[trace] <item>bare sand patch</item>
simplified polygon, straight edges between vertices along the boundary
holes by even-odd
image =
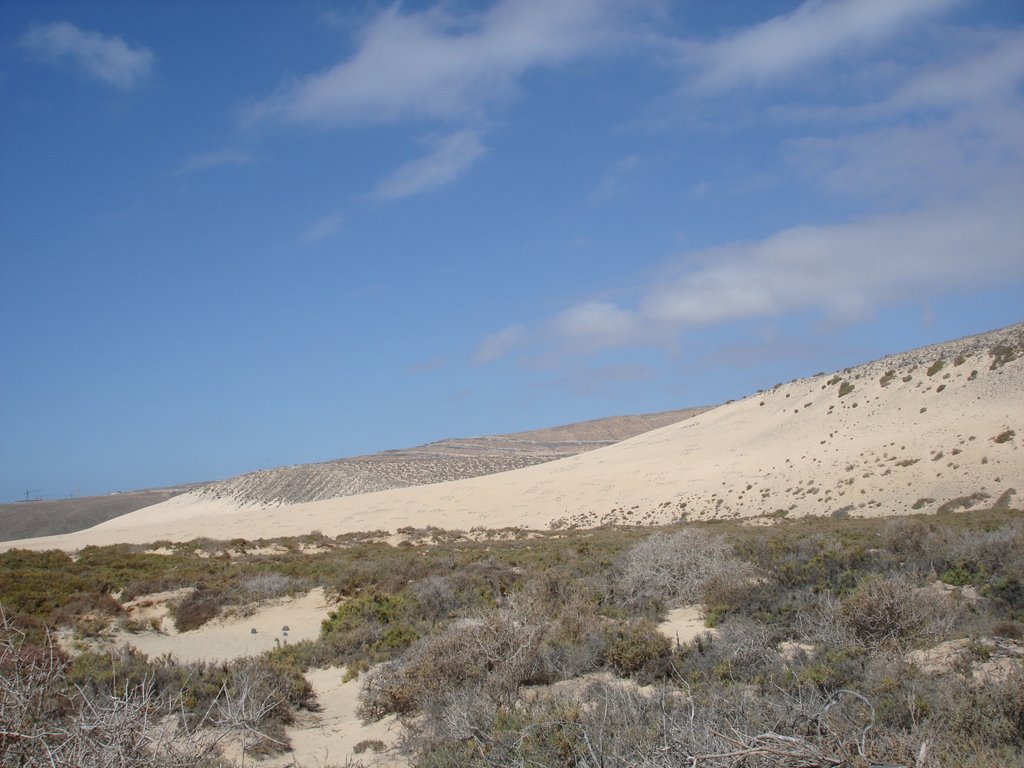
[[[321,711],[314,713],[300,712],[297,722],[285,730],[293,748],[291,752],[263,761],[260,765],[274,768],[296,764],[306,766],[343,765],[351,757],[373,766],[406,766],[408,762],[392,750],[401,733],[401,726],[393,715],[378,722],[365,724],[356,715],[360,685],[359,679],[343,682],[344,668],[333,668],[310,670],[305,676],[314,689]],[[355,753],[356,746],[365,741],[383,743],[387,751],[378,753],[368,748],[360,754]]]
[[[959,667],[969,671],[972,680],[978,684],[1013,679],[1024,679],[1024,641],[995,637],[963,638],[944,642],[928,649],[913,651],[907,654],[907,660],[929,674],[943,674]]]
[[[115,646],[132,646],[153,658],[168,653],[181,661],[226,660],[260,654],[281,645],[318,637],[321,623],[332,606],[325,597],[323,589],[317,588],[301,597],[281,599],[261,606],[248,616],[228,615],[212,620],[198,629],[183,633],[177,632],[167,617],[166,607],[170,593],[140,598],[127,605],[137,605],[141,618],[160,617],[161,631],[144,631],[133,633],[118,628],[108,643]]]
[[[670,610],[665,620],[658,624],[657,630],[679,645],[691,642],[697,637],[709,633],[716,637],[719,633],[717,629],[706,627],[704,617],[700,606],[692,605]]]

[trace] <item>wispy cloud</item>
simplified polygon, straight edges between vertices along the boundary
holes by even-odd
[[[396,199],[415,194],[430,188],[451,183],[487,151],[476,132],[466,130],[454,133],[434,142],[431,152],[398,168],[390,175],[379,183],[374,193],[376,197],[384,199]]]
[[[1024,222],[1013,204],[1017,197],[869,217],[849,224],[793,227],[758,241],[739,243],[683,254],[634,302],[628,305],[605,301],[587,301],[568,307],[531,335],[521,324],[492,335],[482,343],[476,361],[483,363],[499,359],[515,347],[558,348],[560,353],[545,352],[546,366],[557,364],[562,354],[587,355],[613,347],[657,345],[669,347],[680,331],[753,318],[775,318],[791,312],[815,310],[831,323],[847,323],[866,319],[882,307],[909,300],[925,300],[942,292],[1024,279],[1020,245],[1024,240]]]
[[[441,124],[449,133],[429,155],[399,168],[379,184],[374,193],[380,199],[396,199],[454,181],[485,153],[481,138],[493,110],[516,94],[518,80],[531,69],[558,65],[586,54],[599,52],[620,31],[617,21],[630,9],[614,0],[500,0],[483,12],[456,14],[446,2],[421,11],[405,12],[397,2],[375,16],[359,33],[355,53],[330,68],[287,83],[274,94],[245,110],[249,123],[272,122],[322,128],[404,122]]]
[[[487,336],[479,345],[474,358],[478,364],[487,363],[502,358],[527,339],[528,333],[526,326],[521,324],[515,324]]]
[[[306,242],[316,242],[327,238],[333,235],[340,229],[344,222],[344,216],[340,213],[337,213],[325,216],[313,222],[301,235],[301,239]]]
[[[794,181],[852,204],[845,223],[802,223],[756,240],[691,251],[669,261],[657,277],[632,300],[591,300],[569,305],[516,342],[547,365],[573,366],[573,358],[612,348],[657,345],[670,349],[684,330],[753,319],[770,319],[800,312],[816,313],[830,323],[843,324],[865,320],[882,308],[908,301],[927,302],[944,293],[1024,279],[1024,221],[1018,212],[1024,196],[1024,108],[1018,93],[1024,82],[1024,32],[989,32],[960,39],[955,50],[939,50],[910,63],[889,47],[874,53],[878,67],[890,73],[868,100],[848,92],[836,95],[841,107],[822,104],[822,90],[787,117],[786,127],[798,133],[782,144]],[[958,0],[811,0],[792,13],[736,32],[725,39],[690,49],[700,66],[685,92],[694,104],[708,93],[753,84],[769,88],[792,74],[802,77],[808,65],[878,43],[956,5]],[[811,123],[814,133],[798,134]]]
[[[614,30],[615,3],[605,0],[570,0],[554,3],[543,0],[501,0],[482,14],[455,16],[442,4],[421,12],[404,13],[397,3],[377,15],[362,31],[357,51],[349,58],[328,69],[290,83],[249,111],[250,118],[323,126],[351,123],[376,123],[410,119],[440,121],[478,119],[488,105],[508,97],[518,77],[531,68],[559,63],[595,48]]]
[[[743,29],[714,42],[684,46],[685,58],[698,69],[693,85],[699,90],[714,91],[749,85],[762,85],[789,75],[858,47],[871,46],[883,41],[915,23],[948,10],[965,0],[807,0],[791,13],[775,17],[755,26]]]
[[[605,174],[591,192],[589,198],[591,203],[602,203],[612,198],[617,193],[625,178],[639,167],[641,160],[639,155],[633,154],[619,160],[609,172]]]
[[[407,368],[407,372],[411,375],[421,375],[435,373],[445,368],[447,364],[447,359],[442,356],[435,356],[435,357],[410,364]]]
[[[251,154],[243,151],[230,149],[220,151],[195,155],[188,158],[177,170],[179,174],[221,166],[230,165],[242,166],[251,164],[255,161]]]
[[[994,102],[1017,101],[1016,91],[1024,77],[1024,33],[1017,31],[995,41],[993,47],[967,58],[919,75],[903,85],[882,106],[882,111],[889,111],[922,108],[944,108]]]
[[[31,27],[19,40],[20,46],[33,55],[47,61],[66,61],[93,77],[118,89],[131,90],[139,85],[151,75],[155,58],[154,53],[141,46],[133,47],[117,36],[106,36],[99,33],[82,29],[67,21]]]

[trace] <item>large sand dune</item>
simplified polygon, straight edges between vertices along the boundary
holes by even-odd
[[[790,515],[898,515],[913,511],[944,512],[1010,503],[1024,484],[1024,324],[905,353],[843,371],[796,381],[610,446],[549,463],[482,477],[299,504],[264,507],[190,493],[70,535],[9,542],[5,546],[76,549],[88,544],[243,537],[250,539],[321,531],[326,534],[427,525],[449,528],[588,525],[606,523],[660,523],[680,518],[701,519]]]
[[[263,506],[300,503],[482,476],[547,462],[606,446],[651,430],[689,418],[710,408],[699,407],[657,413],[611,417],[519,433],[442,440],[420,446],[325,462],[267,469],[212,483],[196,489],[197,493],[214,500],[225,499],[236,504]]]

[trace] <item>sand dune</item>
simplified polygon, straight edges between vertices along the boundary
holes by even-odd
[[[604,523],[662,523],[685,517],[692,519],[817,515],[869,516],[951,511],[1011,503],[1024,484],[1024,324],[898,355],[839,372],[796,381],[607,447],[560,460],[485,477],[267,508],[189,493],[74,534],[5,543],[9,546],[76,549],[88,544],[244,537],[250,539],[321,531],[329,536],[354,531],[432,525],[445,528],[594,526]]]
[[[709,409],[699,407],[657,413],[611,417],[519,433],[442,440],[415,447],[319,463],[281,467],[254,472],[204,485],[195,492],[209,500],[226,500],[235,504],[264,506],[294,504],[488,475],[552,461],[609,445],[653,429],[684,420]]]

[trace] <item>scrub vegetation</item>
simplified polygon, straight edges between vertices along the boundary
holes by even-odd
[[[120,546],[88,548],[77,555],[16,550],[0,554],[0,680],[0,765],[49,765],[52,756],[76,765],[216,765],[222,745],[234,743],[245,759],[288,749],[285,728],[299,709],[317,706],[302,672],[335,664],[361,679],[360,715],[369,721],[396,714],[405,726],[401,748],[414,766],[869,766],[1006,766],[1024,761],[1024,518],[1019,510],[992,511],[885,519],[780,518],[765,526],[728,523],[539,532],[406,530],[406,540],[394,547],[373,534],[263,541],[196,542],[152,548]],[[183,663],[127,650],[111,654],[88,651],[88,638],[116,623],[127,601],[143,594],[193,587],[174,609],[179,630],[198,627],[228,606],[241,609],[271,597],[303,592],[320,585],[337,601],[316,639],[283,645],[258,657],[219,664]],[[698,604],[710,631],[689,642],[677,642],[657,629],[668,610]],[[58,648],[52,638],[71,632],[72,639]],[[365,749],[358,759],[373,760],[378,750]]]

